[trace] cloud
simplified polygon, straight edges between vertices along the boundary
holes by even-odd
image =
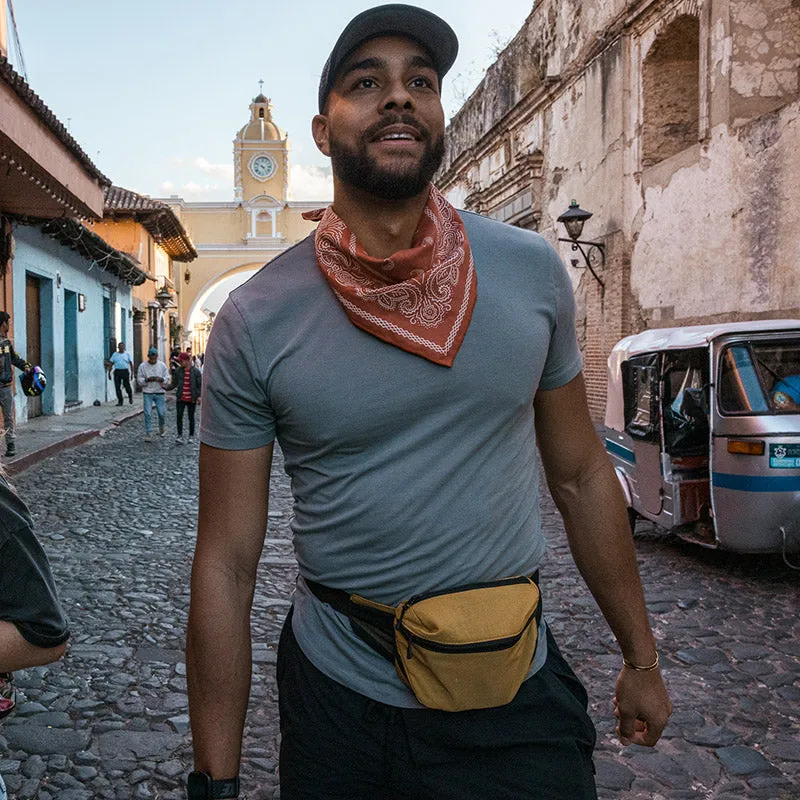
[[[203,157],[198,157],[193,160],[193,165],[201,170],[204,174],[212,175],[232,181],[234,173],[232,164],[213,164]]]
[[[194,200],[206,200],[215,199],[219,192],[219,184],[209,184],[211,183],[201,184],[191,181],[181,185],[181,192],[183,197]]]
[[[159,196],[179,195],[188,201],[229,201],[233,199],[233,164],[213,164],[203,157],[184,159],[164,176],[159,184]],[[330,167],[304,164],[296,164],[291,167],[290,184],[290,198],[299,201],[331,201],[333,194],[333,185]]]
[[[321,167],[310,165],[296,164],[291,167],[290,184],[290,194],[292,199],[300,201],[305,200],[331,200],[333,196],[333,185],[330,167]]]

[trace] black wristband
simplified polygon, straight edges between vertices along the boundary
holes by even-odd
[[[236,798],[239,794],[239,777],[213,780],[206,772],[192,771],[189,776],[187,786],[189,800],[221,800],[225,798]]]

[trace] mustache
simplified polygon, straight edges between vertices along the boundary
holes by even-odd
[[[370,141],[378,137],[381,132],[386,128],[391,126],[400,124],[412,127],[419,133],[421,138],[427,142],[430,138],[430,134],[428,129],[411,115],[403,114],[388,114],[382,120],[368,128],[364,133],[362,138],[366,141]]]

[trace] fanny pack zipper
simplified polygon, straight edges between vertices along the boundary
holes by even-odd
[[[443,595],[450,594],[454,594],[481,589],[531,583],[538,586],[536,580],[528,576],[515,576],[509,578],[493,581],[470,584],[466,584],[451,588],[421,593],[413,596],[403,604],[404,608],[402,614],[410,606],[422,601]]]
[[[466,652],[475,653],[499,651],[512,646],[518,642],[537,614],[536,609],[526,621],[521,631],[513,636],[478,643],[466,644],[448,644],[433,642],[409,631],[402,623],[402,618],[396,624],[396,629],[401,632],[408,642],[406,654],[408,661],[413,657],[412,644],[416,644],[423,648],[434,652],[445,653],[457,653]]]

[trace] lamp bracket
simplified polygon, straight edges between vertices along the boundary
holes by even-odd
[[[580,240],[569,238],[559,238],[558,241],[571,244],[573,251],[579,251],[583,257],[586,266],[603,291],[605,287],[605,283],[597,273],[593,264],[597,260],[598,254],[600,259],[600,269],[605,270],[605,245],[599,242]],[[578,260],[573,259],[573,265]]]

